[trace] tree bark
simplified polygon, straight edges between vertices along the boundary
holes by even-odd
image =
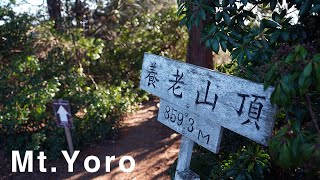
[[[81,21],[83,17],[82,8],[81,2],[80,0],[76,0],[75,3],[75,9],[74,7],[75,16],[77,24],[77,27],[80,28],[81,28]]]
[[[189,38],[187,52],[187,63],[193,64],[199,66],[211,69],[215,68],[214,67],[212,50],[208,48],[202,43],[201,42],[201,33],[202,25],[199,25],[199,27],[193,26],[189,33]]]
[[[61,4],[61,0],[47,0],[48,11],[50,19],[51,21],[52,19],[55,23],[55,29],[61,31],[62,29],[62,12],[61,14],[62,9]]]

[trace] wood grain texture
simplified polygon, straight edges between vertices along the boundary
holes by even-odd
[[[273,116],[275,112],[275,108],[270,104],[270,97],[273,91],[272,87],[264,91],[263,85],[236,77],[224,74],[211,70],[159,56],[146,53],[144,56],[144,60],[141,73],[140,88],[184,109],[197,115],[202,118],[211,121],[204,123],[207,127],[211,124],[217,124],[228,129],[264,145],[267,145],[267,141],[271,134],[274,124]]]
[[[194,142],[190,140],[184,136],[182,136],[181,141],[180,148],[177,165],[176,168],[175,178],[176,180],[181,179],[193,179],[190,177],[195,177],[196,175],[195,173],[189,170],[192,154],[193,150]],[[186,172],[187,171],[189,175],[190,173],[189,178],[185,178]]]
[[[201,146],[215,153],[218,153],[220,145],[220,142],[222,134],[222,127],[214,122],[206,118],[201,117],[198,115],[180,107],[164,99],[160,99],[160,106],[158,114],[158,121],[167,126],[191,140],[195,142]]]

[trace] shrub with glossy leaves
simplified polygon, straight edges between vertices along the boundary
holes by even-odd
[[[274,86],[275,90],[271,97],[271,102],[279,108],[276,117],[274,134],[269,143],[269,153],[271,158],[273,173],[272,177],[281,177],[285,174],[298,177],[303,176],[315,177],[320,175],[319,156],[320,152],[319,143],[320,132],[319,125],[320,113],[319,109],[320,81],[319,51],[320,47],[320,31],[317,26],[320,22],[320,0],[314,0],[270,0],[254,1],[242,0],[238,1],[230,0],[215,1],[211,0],[186,0],[179,3],[178,14],[183,17],[181,23],[189,29],[202,24],[202,42],[216,53],[220,50],[231,52],[232,63],[228,65],[223,65],[216,69],[248,79],[263,83],[265,87]]]

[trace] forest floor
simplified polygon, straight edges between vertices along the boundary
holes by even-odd
[[[68,165],[64,158],[54,161],[46,161],[47,170],[50,171],[50,167],[56,167],[57,171],[56,173],[43,173],[39,172],[38,163],[34,162],[34,173],[11,173],[11,158],[6,158],[0,151],[0,179],[35,179],[37,180],[44,179],[48,180],[53,179],[68,179],[72,180],[79,179],[104,179],[125,180],[134,179],[139,180],[166,179],[170,179],[168,172],[169,168],[178,156],[180,141],[181,136],[175,133],[171,130],[157,121],[157,114],[158,110],[157,105],[158,101],[150,101],[142,104],[137,112],[127,116],[121,124],[119,136],[116,140],[110,140],[97,144],[93,144],[82,149],[74,165],[74,173],[68,173]],[[100,169],[94,173],[90,173],[85,170],[83,163],[85,158],[90,155],[96,156],[100,159],[101,163]],[[134,158],[136,165],[134,171],[130,173],[122,172],[119,167],[119,161],[122,156],[131,156]],[[105,156],[116,156],[116,160],[111,162],[111,172],[106,172],[105,167]],[[93,164],[89,164],[93,167]]]

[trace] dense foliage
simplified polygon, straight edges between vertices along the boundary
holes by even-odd
[[[320,0],[295,0],[291,1],[273,0],[263,0],[259,1],[251,0],[224,0],[220,1],[202,0],[186,0],[179,3],[178,15],[183,16],[181,23],[187,26],[189,30],[202,24],[202,42],[216,53],[220,50],[231,52],[232,62],[217,68],[218,70],[255,81],[264,83],[265,89],[273,85],[275,89],[271,98],[272,103],[277,106],[278,110],[275,127],[274,134],[269,143],[268,149],[264,148],[255,148],[250,142],[239,145],[235,144],[236,151],[231,151],[218,156],[219,160],[222,156],[224,160],[212,166],[214,172],[212,178],[231,177],[237,179],[262,179],[266,173],[269,177],[280,178],[293,176],[299,178],[320,176],[320,136],[319,123],[320,113],[319,109],[320,99],[320,30],[316,27],[320,22]],[[220,171],[223,176],[214,174]],[[267,173],[271,168],[271,174]],[[205,176],[209,176],[208,170]],[[226,135],[226,139],[231,138]]]
[[[142,59],[145,51],[156,54],[160,54],[177,59],[185,59],[185,54],[186,52],[185,45],[187,41],[187,34],[184,29],[179,27],[179,19],[174,15],[176,12],[176,8],[172,7],[168,8],[162,9],[154,13],[146,13],[128,20],[123,26],[115,30],[115,33],[120,35],[113,40],[106,44],[106,51],[104,51],[102,56],[92,67],[92,73],[95,74],[103,75],[103,78],[113,81],[118,81],[122,79],[128,78],[133,81],[135,85],[139,84],[140,71],[142,66]],[[116,72],[112,71],[117,68]]]
[[[63,30],[57,27],[57,22],[39,18],[29,14],[18,14],[12,10],[11,6],[0,6],[0,13],[0,137],[0,148],[10,152],[15,149],[25,152],[25,150],[44,150],[49,158],[56,158],[61,155],[60,150],[68,149],[63,128],[58,128],[54,119],[52,105],[53,99],[64,99],[70,101],[74,126],[72,130],[73,142],[76,149],[93,142],[110,138],[120,124],[123,117],[126,113],[134,109],[135,104],[139,103],[144,97],[142,92],[137,87],[143,52],[156,50],[160,53],[167,53],[177,57],[183,57],[184,50],[174,51],[184,45],[186,40],[185,31],[178,27],[179,21],[175,14],[176,9],[169,6],[144,12],[144,16],[137,18],[119,16],[111,22],[105,21],[109,28],[100,30],[95,33],[90,32],[99,25],[99,18],[95,19],[90,29],[70,23],[74,17],[64,18],[64,22],[59,22]],[[138,9],[118,9],[119,15],[124,14],[134,12]],[[117,7],[110,7],[112,12],[104,13],[104,17],[113,16]],[[106,38],[110,32],[115,35],[111,39]],[[78,23],[87,23],[86,19],[79,19]],[[178,32],[179,37],[173,37],[172,32]]]
[[[130,105],[135,102],[137,95],[133,92],[127,92],[126,89],[132,88],[131,84],[124,82],[117,87],[110,85],[106,87],[102,87],[94,83],[90,76],[83,73],[83,67],[86,61],[94,61],[96,57],[99,57],[103,48],[103,42],[79,36],[76,41],[70,41],[67,36],[57,34],[50,24],[45,23],[33,28],[27,16],[18,17],[16,16],[11,16],[7,23],[1,26],[1,37],[3,38],[1,58],[1,79],[0,83],[1,91],[1,110],[0,114],[1,130],[1,142],[6,150],[18,149],[22,151],[26,149],[37,150],[44,150],[48,151],[49,157],[55,157],[66,145],[63,130],[56,127],[52,110],[52,99],[68,99],[71,103],[74,116],[74,127],[73,134],[75,146],[88,143],[94,140],[98,140],[110,135],[111,130],[115,127]],[[24,27],[15,27],[19,30],[14,34],[11,25],[18,25],[21,20]],[[75,57],[75,48],[79,53]],[[76,35],[76,31],[72,34]],[[13,33],[15,37],[11,37]]]

